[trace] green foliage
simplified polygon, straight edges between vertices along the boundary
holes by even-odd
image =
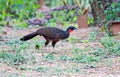
[[[14,27],[17,28],[27,28],[28,27],[28,23],[27,25],[26,21],[15,20],[14,23]]]
[[[120,3],[119,2],[117,3],[113,3],[109,5],[111,6],[104,11],[104,12],[106,16],[106,20],[109,21],[116,20],[120,20],[120,17],[118,16],[118,12],[120,12],[120,8],[118,7],[120,7]]]
[[[96,48],[95,52],[91,53],[96,56],[101,56],[105,54],[103,50],[104,49],[97,47],[99,48]]]
[[[119,55],[120,55],[120,41],[116,40],[114,40],[110,37],[105,37],[101,39],[101,43],[104,47],[104,52],[105,50],[108,54]]]
[[[0,21],[0,26],[4,26],[7,22],[5,21]]]
[[[83,52],[83,50],[79,48],[73,47],[72,49],[72,53],[77,54],[81,52],[82,50]]]
[[[25,49],[29,47],[29,43],[27,42],[24,43],[20,41],[17,39],[11,39],[13,40],[8,40],[10,41],[6,42],[2,44],[6,44],[6,45],[11,47],[10,51],[14,52],[14,51],[18,53],[24,50],[27,50]]]
[[[20,64],[25,62],[25,58],[19,53],[15,54],[10,53],[6,51],[4,51],[0,53],[0,61],[4,62],[8,64],[13,65]]]
[[[91,33],[90,31],[89,38],[91,41],[95,41],[97,38],[97,33],[94,31],[92,31]]]
[[[48,60],[54,60],[54,55],[51,53],[50,53],[44,57]]]
[[[57,6],[65,5],[65,4],[72,5],[74,4],[74,1],[73,0],[50,0],[50,1],[47,0],[45,0],[46,5],[50,6],[50,7],[56,7]],[[51,1],[51,2],[50,1]]]
[[[60,58],[61,60],[66,61],[69,59],[68,56],[64,55],[61,55]]]
[[[88,25],[92,25],[94,23],[94,19],[88,16]]]
[[[39,4],[37,0],[24,0],[26,1],[22,0],[1,0],[0,3],[1,3],[0,8],[3,8],[1,9],[0,10],[0,17],[1,23],[0,21],[0,26],[8,25],[12,24],[8,22],[13,22],[11,23],[15,25],[12,26],[19,27],[24,27],[24,28],[28,27],[28,26],[25,20],[31,18],[37,17],[38,18],[45,18],[45,15],[44,14],[39,12],[40,11],[37,11],[35,10],[39,8]],[[54,26],[58,26],[57,25],[56,23],[60,23],[65,24],[67,20],[68,21],[73,23],[77,21],[77,16],[74,16],[76,12],[76,10],[71,10],[65,11],[67,10],[64,10],[60,11],[56,11],[51,13],[51,15],[54,17],[48,21],[50,22],[48,22],[44,25]],[[53,7],[55,7],[68,4],[69,5],[73,5],[74,3],[74,1],[72,0],[66,1],[68,0],[64,0],[60,1],[60,0],[55,1],[57,0],[52,0],[50,4],[50,1],[45,0],[46,5]]]
[[[47,68],[49,67],[43,67],[39,66],[41,67],[36,67],[32,70],[40,72],[44,72],[49,69]]]
[[[75,42],[76,44],[77,39],[75,37],[71,36],[68,38],[68,42],[69,41],[74,44]]]
[[[21,23],[21,20],[24,21],[24,20],[35,16],[35,12],[36,10],[39,6],[36,2],[36,0],[24,0],[26,1],[22,0],[1,0],[0,3],[1,4],[0,7],[1,8],[0,11],[0,20],[2,21],[6,20],[7,21],[11,21],[11,19],[18,19]],[[24,22],[20,24],[23,24],[21,25],[23,26],[19,25],[21,26],[19,27],[26,27],[26,23]]]
[[[19,77],[19,74],[17,73],[11,73],[13,74],[9,74],[8,77]],[[27,77],[24,75],[20,75],[20,77]]]
[[[111,2],[112,1],[107,0],[101,1],[103,0],[94,0],[90,1],[92,8],[94,11],[93,12],[94,16],[93,17],[95,18],[94,22],[96,26],[100,26],[100,28],[104,28],[103,32],[104,30],[107,34],[111,35],[111,33],[112,32],[108,31],[108,28],[109,24],[108,23],[109,21],[120,20],[120,15],[119,17],[120,13],[120,7],[119,9],[120,5],[120,1],[119,0],[115,0]],[[95,4],[97,5],[94,5]]]
[[[10,65],[15,65],[22,64],[26,62],[26,60],[25,56],[23,56],[21,52],[27,50],[25,49],[29,47],[29,46],[28,42],[26,42],[24,43],[16,39],[11,39],[13,40],[10,40],[6,42],[0,43],[4,46],[5,45],[11,48],[8,49],[10,50],[2,49],[2,51],[0,53],[0,61],[3,62],[4,62]]]
[[[90,55],[81,54],[78,54],[74,55],[75,56],[71,59],[75,62],[82,63],[88,63],[95,62],[99,62],[100,61],[100,57],[98,57]]]
[[[50,23],[46,23],[46,25],[53,26],[57,26],[56,22],[57,23],[61,23],[66,26],[66,22],[68,21],[72,23],[75,23],[77,20],[77,16],[72,16],[75,14],[75,10],[72,10],[68,12],[65,10],[61,10],[63,11],[56,11],[51,13],[51,15],[54,17],[48,21]]]
[[[70,67],[66,69],[66,72],[69,73],[75,73],[80,72],[80,69],[76,67],[71,67],[70,69]]]

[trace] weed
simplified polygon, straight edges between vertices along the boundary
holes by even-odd
[[[74,47],[72,49],[72,53],[76,54],[82,51],[82,49]]]
[[[15,74],[11,74],[7,77],[18,77],[18,73],[13,73]]]
[[[98,47],[99,48],[96,48],[95,52],[92,52],[93,55],[97,56],[101,56],[105,54],[103,51],[103,49]],[[90,54],[91,54],[91,53],[90,52]]]
[[[10,49],[10,51],[21,52],[23,49],[23,51],[27,49],[26,48],[30,47],[29,46],[29,42],[22,42],[17,39],[13,39],[11,40],[10,40],[4,43],[6,44],[6,45],[10,47],[9,51]]]
[[[15,24],[14,22],[14,27],[15,29],[26,28],[28,27],[28,24],[24,21],[21,22],[20,20],[14,20]]]
[[[7,77],[27,77],[24,75],[19,75],[18,73],[14,73],[12,74],[11,74]]]
[[[88,62],[99,62],[101,58],[102,57],[91,56],[93,55],[88,55],[87,58]]]
[[[26,64],[35,64],[36,62],[36,57],[33,55],[30,54],[32,53],[26,52],[24,54],[25,61],[26,59]]]
[[[29,69],[25,66],[20,66],[16,68],[19,70],[25,70]]]
[[[111,67],[113,63],[113,61],[108,58],[109,59],[106,59],[102,61],[107,67]]]
[[[86,56],[83,54],[77,54],[72,57],[74,58],[70,58],[75,62],[79,62],[77,63],[82,62],[82,59]]]
[[[95,33],[94,31],[90,33],[89,38],[91,41],[95,41],[97,38],[96,39],[97,33]]]
[[[75,42],[76,44],[76,40],[77,41],[75,37],[71,36],[68,38],[68,42],[69,41],[74,44]]]
[[[118,58],[118,62],[120,62],[120,58]]]
[[[17,65],[25,62],[25,58],[19,53],[15,54],[10,53],[6,51],[1,51],[0,56],[0,61],[3,62],[4,62],[10,65],[16,65],[17,63]]]
[[[43,66],[38,67],[40,66],[33,68],[34,71],[42,72],[46,72],[48,69],[48,67],[43,67],[45,66],[41,67]]]
[[[78,54],[74,55],[75,56],[71,59],[75,62],[82,63],[88,63],[95,62],[99,62],[101,58],[100,57],[96,57],[92,55],[81,54]]]
[[[37,49],[37,50],[44,46],[45,41],[41,41],[35,38],[33,38],[34,40],[33,41],[35,45],[35,49]]]
[[[56,68],[55,70],[58,74],[58,75],[62,74],[62,69],[60,68]]]
[[[110,37],[104,37],[101,39],[101,43],[104,47],[104,51],[105,51],[111,55],[120,55],[120,41],[116,40],[114,40]]]
[[[75,38],[77,37],[71,36],[68,38],[68,42],[69,40],[72,44],[79,43],[89,43],[89,40],[85,40],[77,39]]]
[[[48,60],[54,60],[54,55],[51,53],[50,53],[44,57]]]
[[[89,63],[85,64],[84,63],[83,68],[87,69],[92,68],[98,67],[95,65],[97,64],[90,63],[92,64],[87,64]]]
[[[66,72],[71,73],[76,73],[80,71],[81,70],[77,67],[70,67],[66,69]]]
[[[68,56],[64,55],[60,56],[60,59],[64,61],[67,61],[68,60]]]

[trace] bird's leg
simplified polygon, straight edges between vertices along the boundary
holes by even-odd
[[[54,49],[56,42],[56,41],[52,41],[52,46]]]
[[[46,40],[44,50],[45,51],[47,51],[46,47],[49,43],[50,42],[47,38]]]
[[[52,47],[54,48],[56,43],[60,40],[57,40],[59,39],[52,41]]]
[[[50,41],[48,40],[46,40],[45,45],[46,47],[48,45]]]
[[[56,54],[56,51],[58,51],[54,48],[56,43],[58,42],[58,40],[56,41],[52,41],[53,52],[52,53]]]

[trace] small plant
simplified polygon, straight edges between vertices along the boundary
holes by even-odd
[[[42,72],[44,72],[48,70],[48,67],[36,67],[32,69],[35,71]]]
[[[10,65],[15,65],[18,64],[16,65],[21,64],[25,62],[25,58],[19,53],[17,54],[13,54],[6,51],[2,51],[0,54],[0,61],[3,62],[4,62]]]
[[[10,51],[15,51],[17,53],[18,52],[22,52],[20,51],[24,50],[29,47],[29,43],[27,42],[22,42],[17,39],[14,39],[10,40],[4,43],[8,46],[10,46],[10,50],[9,48]]]
[[[97,33],[93,31],[93,32],[90,33],[89,38],[91,41],[95,41],[97,39],[96,36],[97,38]]]
[[[28,27],[28,23],[27,25],[26,21],[15,20],[14,23],[14,28],[27,28]]]
[[[104,47],[104,51],[105,51],[110,54],[112,55],[113,54],[120,55],[120,41],[116,40],[114,40],[110,37],[104,37],[101,39],[101,43]]]
[[[51,53],[50,53],[44,57],[48,60],[54,60],[54,55]]]
[[[80,69],[76,67],[70,67],[65,70],[67,73],[75,73],[80,72]]]
[[[67,61],[68,60],[68,56],[64,55],[60,56],[60,59],[64,61]]]
[[[74,44],[75,43],[77,42],[76,38],[72,36],[71,35],[68,39],[68,41],[69,41]]]
[[[88,25],[92,25],[94,23],[94,19],[89,16],[88,17]]]
[[[91,53],[96,56],[101,56],[105,54],[103,51],[103,48],[96,48],[95,52]]]
[[[10,77],[20,77],[18,76],[23,77],[27,77],[24,75],[19,75],[18,73],[14,73],[7,76]]]
[[[82,59],[86,56],[83,54],[78,54],[74,55],[75,56],[71,59],[75,62],[79,62],[77,63],[83,62]]]
[[[101,58],[99,57],[94,56],[89,54],[90,55],[84,54],[77,54],[73,56],[75,57],[71,58],[72,60],[72,61],[80,63],[88,63],[95,62],[99,62]]]
[[[118,20],[120,20],[120,17],[118,16],[118,12],[120,12],[119,6],[120,8],[120,3],[119,2],[117,3],[112,2],[114,3],[110,4],[111,6],[105,10],[106,18],[107,21]]]
[[[25,22],[23,22],[27,19],[35,16],[35,12],[36,10],[39,6],[40,5],[36,3],[36,0],[30,0],[32,1],[26,0],[27,1],[21,0],[1,0],[0,3],[1,4],[0,7],[1,8],[0,11],[0,21],[3,21],[0,23],[1,25],[0,26],[3,25],[7,25],[5,24],[9,25],[9,21],[10,22],[14,19],[18,19],[20,21],[19,24],[21,21],[21,25],[17,25],[21,27],[26,27],[27,26]],[[1,23],[4,22],[5,21],[5,23]]]
[[[82,49],[74,47],[72,49],[72,53],[77,54],[81,52],[82,50]]]

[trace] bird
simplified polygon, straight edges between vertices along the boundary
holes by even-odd
[[[46,41],[45,44],[46,47],[49,43],[50,42],[52,41],[52,47],[54,48],[56,43],[60,40],[67,39],[72,31],[76,29],[78,29],[72,26],[70,26],[65,30],[59,28],[53,27],[45,27],[41,28],[36,31],[24,36],[21,38],[20,39],[21,41],[25,41],[29,40],[38,35],[41,36],[43,36],[45,39]]]

